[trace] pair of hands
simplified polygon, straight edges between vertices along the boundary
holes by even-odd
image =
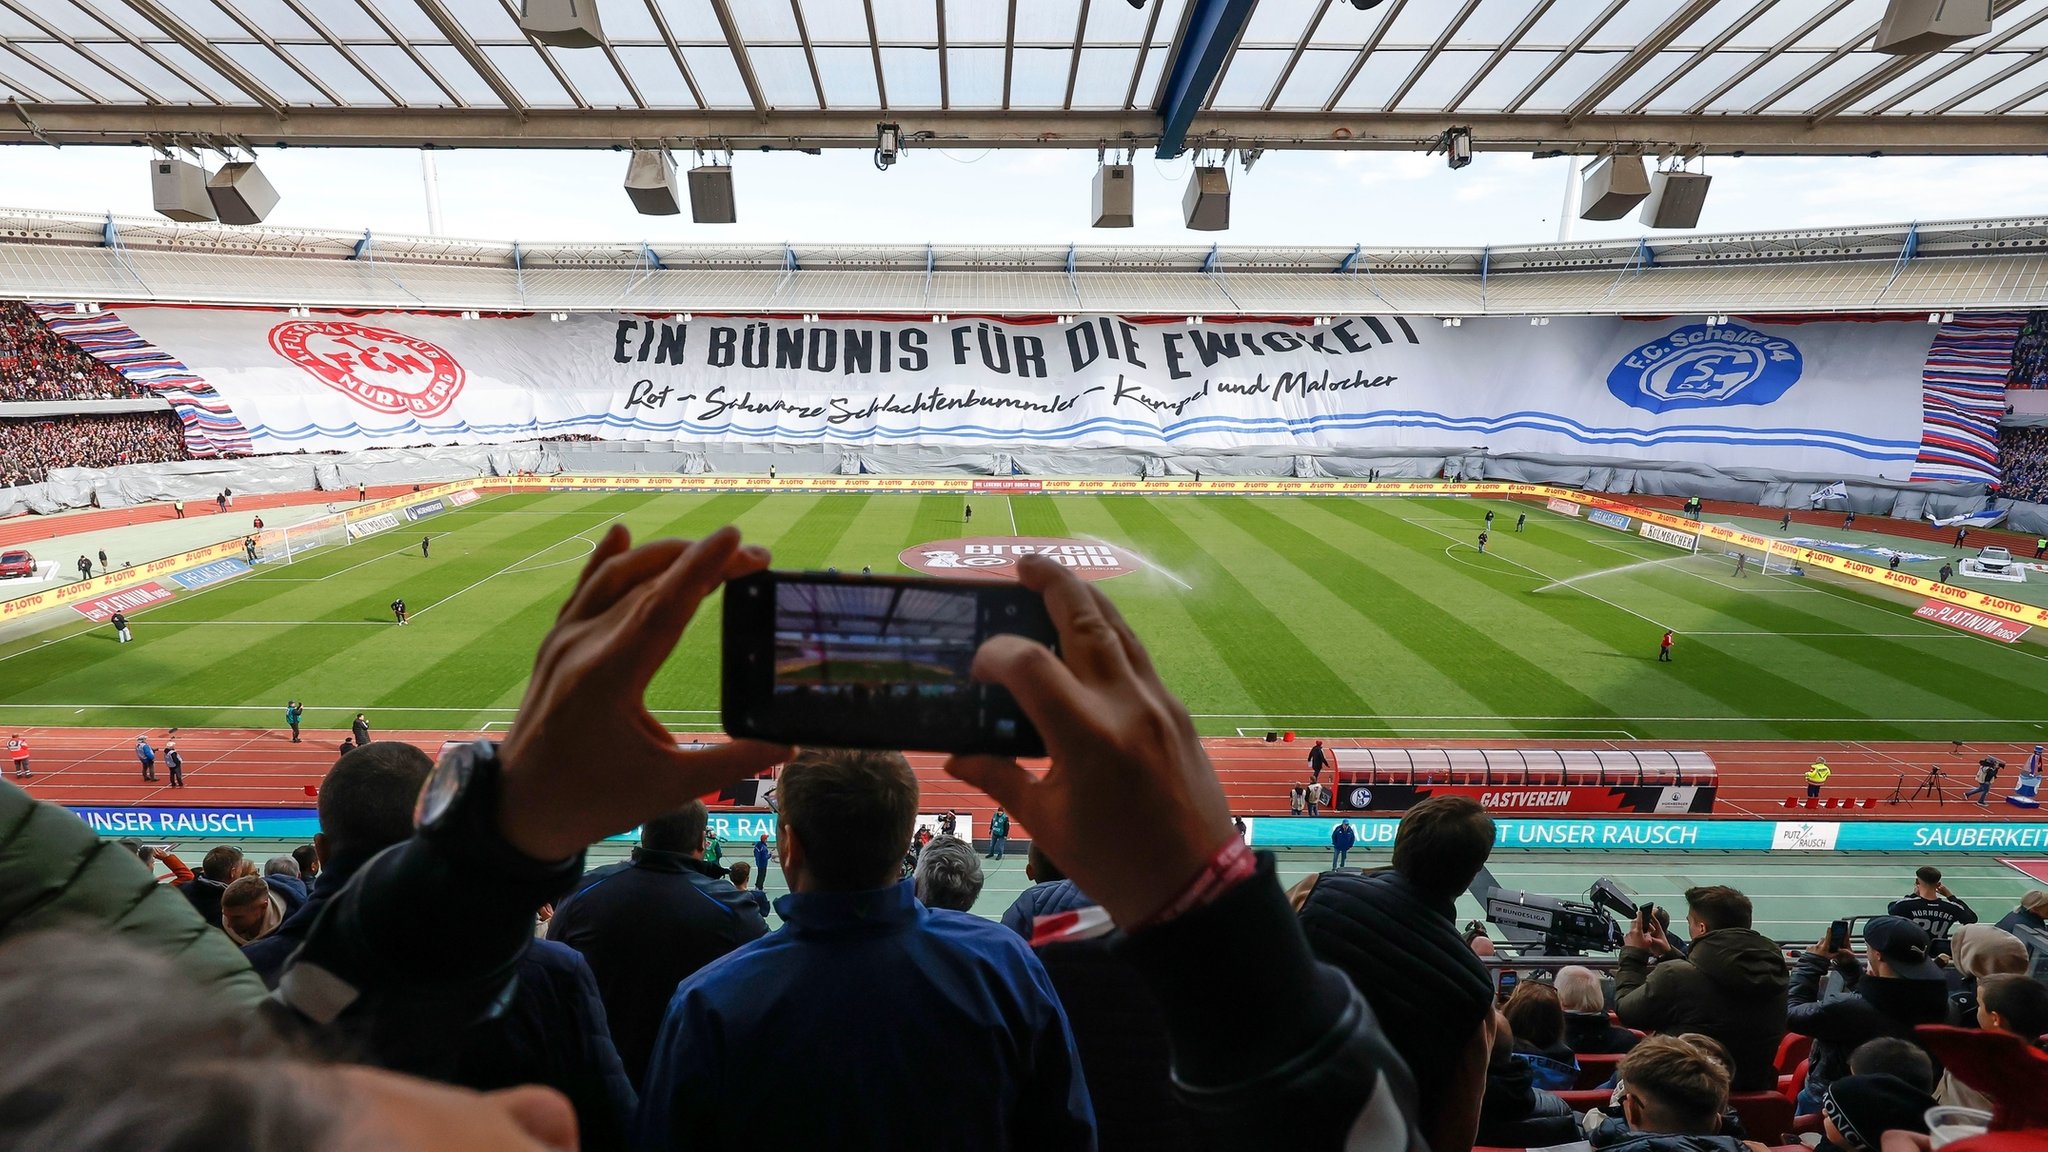
[[[1040,776],[1003,756],[953,756],[946,771],[987,794],[1025,826],[1076,883],[1122,924],[1138,924],[1179,895],[1234,832],[1221,788],[1184,707],[1162,684],[1144,648],[1107,598],[1054,561],[1025,556],[1018,566],[1020,582],[1044,597],[1065,657],[1020,636],[994,636],[975,655],[973,676],[1009,689],[1046,741],[1052,767]],[[644,691],[707,595],[727,581],[768,567],[767,550],[743,545],[730,526],[696,542],[664,540],[634,548],[624,527],[613,526],[601,540],[541,649],[514,727],[500,752],[504,775],[498,826],[510,844],[535,860],[557,860],[787,759],[791,748],[743,739],[687,753],[646,709]],[[1131,822],[1127,814],[1141,808],[1147,819]]]
[[[1630,926],[1623,939],[1624,946],[1642,949],[1659,958],[1675,955],[1676,951],[1662,926],[1653,918],[1639,916]]]

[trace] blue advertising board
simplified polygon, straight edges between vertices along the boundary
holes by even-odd
[[[225,558],[182,571],[172,573],[170,578],[188,590],[195,590],[215,582],[248,573],[252,570],[244,560],[237,558]]]
[[[1586,511],[1586,518],[1591,522],[1625,532],[1631,529],[1631,521],[1629,517],[1601,509],[1593,508]]]
[[[1549,850],[1847,852],[2003,852],[2048,850],[2048,824],[1876,821],[1853,823],[1740,820],[1691,820],[1562,818],[1558,819],[1495,819],[1497,848],[1516,850]],[[1328,849],[1334,818],[1267,817],[1248,821],[1253,847]],[[1358,837],[1354,850],[1388,849],[1392,845],[1399,821],[1392,818],[1363,818],[1352,821]]]
[[[1802,821],[1557,818],[1496,820],[1496,844],[1499,849],[1543,851],[1692,851],[2002,853],[2048,850],[2048,823],[1870,821],[1857,823]],[[100,806],[72,806],[70,810],[104,838],[132,837],[148,842],[241,838],[309,841],[319,826],[315,808]],[[1328,849],[1335,818],[1261,817],[1247,820],[1252,847]],[[712,812],[708,829],[725,843],[752,842],[765,833],[774,842],[776,818],[773,812]],[[1357,851],[1390,850],[1399,826],[1398,818],[1353,819]],[[637,830],[607,839],[637,841]]]
[[[407,517],[415,521],[445,511],[447,506],[443,500],[437,498],[406,507],[404,511]]]
[[[130,837],[150,843],[206,838],[211,840],[241,838],[309,841],[319,829],[317,810],[313,808],[98,806],[72,806],[68,809],[104,838]],[[724,842],[753,841],[764,833],[774,843],[776,818],[773,813],[711,813],[707,828]],[[638,841],[638,830],[607,838],[611,841]]]

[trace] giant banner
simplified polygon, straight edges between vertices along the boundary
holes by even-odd
[[[660,318],[615,314],[473,320],[401,313],[295,318],[271,311],[133,306],[101,319],[99,336],[128,359],[176,361],[206,387],[207,419],[234,425],[256,452],[498,441],[564,434],[691,443],[796,442],[1122,448],[1461,448],[1479,443],[1493,451],[1648,457],[1848,476],[1907,474],[1923,448],[1924,383],[1938,327],[1905,323],[1723,324],[1585,316],[1536,327],[1512,318],[1470,319],[1455,329],[1403,317],[1351,317],[1316,326],[1265,322],[1157,325],[1098,315],[1067,323],[822,321],[734,317]]]

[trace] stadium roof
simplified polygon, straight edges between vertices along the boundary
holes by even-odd
[[[1032,315],[1111,313],[1151,315],[1418,315],[1887,313],[2048,307],[2048,217],[1631,240],[1601,240],[1486,248],[1286,248],[515,243],[198,224],[0,209],[0,295],[42,300],[495,311],[618,310],[641,312]]]
[[[1368,12],[1336,0],[992,0],[600,0],[606,44],[590,49],[549,48],[519,31],[516,0],[0,0],[0,142],[602,147],[660,143],[713,149],[873,147],[878,121],[899,122],[915,147],[1158,148],[1169,156],[1187,147],[1425,148],[1453,124],[1470,126],[1475,149],[1540,152],[2012,153],[2037,140],[2048,101],[2048,0],[1997,0],[1994,32],[1934,53],[1894,57],[1869,50],[1886,0],[1388,0]]]

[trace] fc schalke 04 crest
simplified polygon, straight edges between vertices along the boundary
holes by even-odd
[[[1779,399],[1799,380],[1803,366],[1800,351],[1790,340],[1743,326],[1694,324],[1680,327],[1631,351],[1608,374],[1609,392],[1626,404],[1652,412],[1731,405],[1767,405]]]

